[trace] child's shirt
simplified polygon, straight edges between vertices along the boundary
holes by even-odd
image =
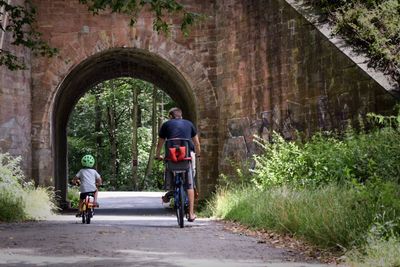
[[[94,169],[88,168],[84,168],[79,170],[79,171],[76,175],[80,180],[80,192],[83,193],[89,192],[93,192],[97,190],[96,185],[96,179],[100,179],[100,174]]]

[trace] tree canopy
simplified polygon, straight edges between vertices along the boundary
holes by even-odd
[[[161,162],[153,162],[158,129],[163,121],[167,118],[167,110],[175,105],[168,95],[148,82],[131,78],[122,77],[100,83],[89,90],[79,101],[71,114],[67,129],[68,141],[68,154],[69,178],[73,177],[81,167],[80,158],[86,154],[92,154],[96,159],[96,168],[102,176],[105,190],[160,190],[163,182],[163,167]],[[132,101],[135,94],[138,101]],[[139,112],[133,113],[134,108]]]

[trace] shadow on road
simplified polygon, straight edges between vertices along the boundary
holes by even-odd
[[[140,216],[156,216],[169,215],[174,214],[173,210],[168,208],[160,207],[162,208],[149,208],[143,207],[145,208],[99,208],[95,210],[96,215],[106,215],[125,216],[129,215]]]

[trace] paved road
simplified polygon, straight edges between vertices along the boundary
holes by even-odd
[[[186,227],[182,229],[178,227],[176,219],[172,211],[161,204],[161,193],[107,192],[101,192],[99,199],[100,205],[90,225],[84,225],[71,214],[57,215],[45,221],[7,224],[0,224],[0,266],[110,266],[183,267],[212,267],[216,266],[227,267],[238,267],[247,266],[251,267],[266,266],[275,267],[326,266],[324,265],[293,261],[296,257],[284,250],[270,247],[254,238],[225,231],[221,223],[207,219],[197,219],[192,223],[186,223]]]

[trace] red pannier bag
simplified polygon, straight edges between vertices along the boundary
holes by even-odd
[[[188,159],[184,156],[186,156],[186,147],[184,146],[180,146],[178,147],[173,147],[169,148],[169,152],[170,160],[174,162],[177,162],[182,161]]]

